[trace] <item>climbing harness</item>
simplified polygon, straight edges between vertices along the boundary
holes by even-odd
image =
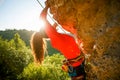
[[[69,61],[68,59],[69,63],[74,63],[84,58],[84,54],[82,53],[81,55],[73,59],[69,59]]]
[[[82,64],[78,65],[80,66],[74,67],[68,62],[70,61],[65,60],[64,59],[62,69],[67,72],[68,72],[69,76],[71,76],[72,80],[77,80],[82,79],[83,80],[84,79],[86,75],[84,67],[84,62],[83,60]],[[83,58],[82,56],[81,58]],[[75,59],[75,61],[76,61],[76,60]],[[78,59],[78,61],[79,61],[79,60]]]
[[[62,67],[63,71],[68,72],[73,72],[73,68],[71,64],[75,63],[75,62],[79,61],[84,58],[84,54],[82,53],[81,55],[75,58],[67,60],[68,59],[63,60],[63,64]]]
[[[66,72],[68,72],[69,68],[68,70],[68,66],[64,64],[63,66],[62,64],[62,70]]]
[[[52,18],[48,12],[47,14],[54,23],[56,23],[59,28],[65,33],[67,32],[59,25],[57,21]],[[40,1],[38,0],[36,0],[41,7],[44,8]]]

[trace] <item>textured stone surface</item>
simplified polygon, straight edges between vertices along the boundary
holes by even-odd
[[[91,59],[91,65],[90,65],[86,67],[87,73],[87,80],[120,80],[120,38],[120,0],[47,0],[47,2],[50,6],[50,13],[53,14],[54,19],[61,25],[67,30],[67,27],[71,28],[72,27],[77,30],[78,37],[82,39],[84,43],[84,47],[85,49],[91,56],[90,61]],[[96,47],[94,51],[93,50],[93,46],[96,45]],[[68,26],[63,26],[64,25],[70,25]],[[72,25],[74,26],[69,26]]]

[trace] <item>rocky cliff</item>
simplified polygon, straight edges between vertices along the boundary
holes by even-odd
[[[120,0],[47,0],[47,4],[51,5],[50,6],[50,13],[53,14],[54,19],[65,29],[69,31],[73,29],[75,29],[77,34],[77,37],[81,39],[82,40],[84,44],[84,49],[88,52],[86,53],[91,54],[90,60],[91,64],[90,65],[86,67],[87,76],[87,80],[120,80],[120,38]],[[93,51],[93,46],[96,46],[94,50]]]

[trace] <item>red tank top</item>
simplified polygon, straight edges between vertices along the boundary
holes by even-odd
[[[54,48],[58,50],[64,55],[66,59],[72,59],[78,57],[81,53],[81,52],[75,40],[72,36],[66,34],[58,33],[55,28],[53,28],[50,24],[46,26],[45,31],[49,38],[50,38],[51,42],[51,43],[53,47]],[[77,66],[81,64],[83,60],[80,61],[72,64],[73,66]]]

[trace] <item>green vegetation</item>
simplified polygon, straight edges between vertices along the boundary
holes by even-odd
[[[14,34],[18,33],[19,34],[21,39],[25,42],[26,46],[28,46],[29,48],[30,44],[30,39],[31,35],[35,32],[33,31],[29,31],[24,29],[22,30],[17,30],[15,29],[13,30],[8,29],[4,31],[0,31],[0,36],[4,39],[11,40],[14,36]],[[53,53],[57,53],[60,51],[55,50],[57,49],[52,48],[51,44],[49,40],[46,40],[47,46],[47,50],[49,51],[46,51],[50,54],[48,55],[52,55]],[[18,37],[19,37],[19,36],[18,35]]]
[[[52,47],[50,41],[51,40],[46,40],[47,46],[47,51],[49,55],[53,55],[55,53],[59,53],[59,51],[53,48]]]
[[[30,42],[29,39],[30,41],[30,37],[34,31],[29,31],[24,29],[22,30],[17,30],[15,29],[13,30],[8,29],[4,31],[0,31],[0,37],[1,35],[3,39],[11,40],[14,36],[14,34],[18,33],[21,37],[21,39],[25,42],[28,47]]]
[[[68,80],[69,78],[66,72],[62,71],[61,67],[62,63],[61,63],[64,58],[62,55],[58,54],[53,54],[55,53],[54,49],[51,53],[51,54],[46,57],[42,65],[36,65],[33,61],[33,56],[31,54],[31,50],[29,46],[26,46],[26,43],[22,40],[21,36],[17,33],[15,34],[14,34],[12,38],[7,40],[7,39],[0,37],[0,80]],[[5,35],[8,36],[8,35],[9,34]],[[49,55],[49,52],[48,53]]]
[[[55,54],[52,56],[47,56],[43,64],[41,65],[37,65],[33,63],[29,64],[24,70],[22,74],[18,77],[18,79],[23,80],[68,80],[69,78],[66,72],[62,71],[61,66],[61,61],[63,60],[63,56],[62,56],[59,54]]]
[[[7,40],[2,40],[4,39],[0,38],[0,67],[1,68],[0,71],[0,80],[3,79],[1,80],[11,79],[9,80],[15,79],[17,78],[17,74],[18,75],[23,71],[24,67],[26,67],[29,63],[29,62],[33,61],[32,57],[30,53],[30,49],[28,49],[23,41],[21,40],[19,35],[17,34],[15,34],[14,38],[9,41]]]

